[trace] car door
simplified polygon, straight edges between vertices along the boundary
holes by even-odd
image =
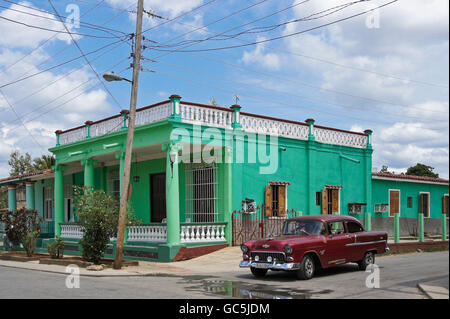
[[[350,252],[350,257],[349,257],[351,261],[358,261],[362,259],[364,255],[365,251],[361,245],[361,243],[364,239],[364,229],[360,224],[356,222],[348,221],[346,224],[347,233],[353,238],[353,242],[348,245],[347,247],[349,248]]]
[[[350,261],[351,257],[351,247],[347,245],[354,242],[354,238],[349,234],[346,231],[343,221],[334,221],[327,223],[328,232],[326,248],[324,252],[324,258],[327,266],[331,266],[345,263]]]

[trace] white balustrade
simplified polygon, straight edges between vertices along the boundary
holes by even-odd
[[[233,111],[223,110],[214,108],[210,108],[202,106],[193,105],[189,105],[181,103],[181,107],[180,111],[181,119],[185,122],[195,124],[200,124],[210,126],[226,128],[232,129],[231,128],[233,116]]]
[[[61,224],[61,238],[68,239],[82,239],[83,235],[83,230],[81,226],[74,224]]]
[[[118,117],[92,124],[90,128],[90,137],[95,137],[103,135],[110,133],[119,131],[122,129],[123,125],[123,118],[122,116],[118,116]]]
[[[169,103],[161,105],[160,105],[146,109],[137,111],[136,113],[135,124],[136,126],[143,125],[159,121],[165,119],[169,118],[171,114],[171,108]]]
[[[314,127],[314,131],[315,140],[318,142],[336,145],[340,145],[352,147],[357,148],[366,148],[368,139],[367,135],[363,135],[355,133],[352,133],[335,130]]]
[[[219,242],[226,241],[225,234],[225,230],[226,224],[205,224],[199,225],[192,224],[188,225],[181,225],[180,241],[183,243],[209,242]]]
[[[81,127],[67,132],[61,133],[59,139],[59,145],[63,145],[71,143],[85,139],[87,135],[87,128],[85,127]]]
[[[128,231],[128,241],[145,242],[166,242],[167,238],[167,227],[164,225],[141,225],[137,226],[131,226],[127,227]]]
[[[241,115],[241,125],[243,130],[247,132],[262,134],[272,135],[276,135],[284,137],[297,139],[304,140],[308,139],[309,130],[309,126],[305,125],[281,121],[279,120],[269,119],[252,116],[245,115]]]

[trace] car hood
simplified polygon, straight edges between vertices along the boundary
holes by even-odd
[[[318,241],[322,242],[324,238],[323,236],[307,236],[289,235],[284,236],[280,236],[272,238],[268,238],[263,240],[258,240],[254,242],[251,246],[253,250],[283,250],[284,246],[287,244],[294,246],[313,243]]]

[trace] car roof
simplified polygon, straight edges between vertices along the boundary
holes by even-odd
[[[361,222],[357,219],[353,217],[344,215],[307,215],[309,216],[305,216],[290,218],[290,220],[316,220],[324,222],[341,221],[351,221],[360,223]]]

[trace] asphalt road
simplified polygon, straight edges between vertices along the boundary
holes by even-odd
[[[80,277],[80,288],[66,288],[66,275],[4,267],[0,267],[0,298],[150,298],[165,298],[174,299],[235,297],[240,298],[340,298],[386,298],[390,299],[401,298],[424,298],[423,294],[416,287],[418,283],[425,283],[448,288],[449,282],[449,252],[435,252],[379,257],[376,261],[379,270],[380,288],[366,288],[366,278],[372,273],[359,271],[356,265],[349,264],[322,271],[312,280],[304,281],[296,280],[293,274],[281,272],[270,272],[264,279],[256,279],[245,269],[238,269],[213,276],[158,276],[136,277]]]

